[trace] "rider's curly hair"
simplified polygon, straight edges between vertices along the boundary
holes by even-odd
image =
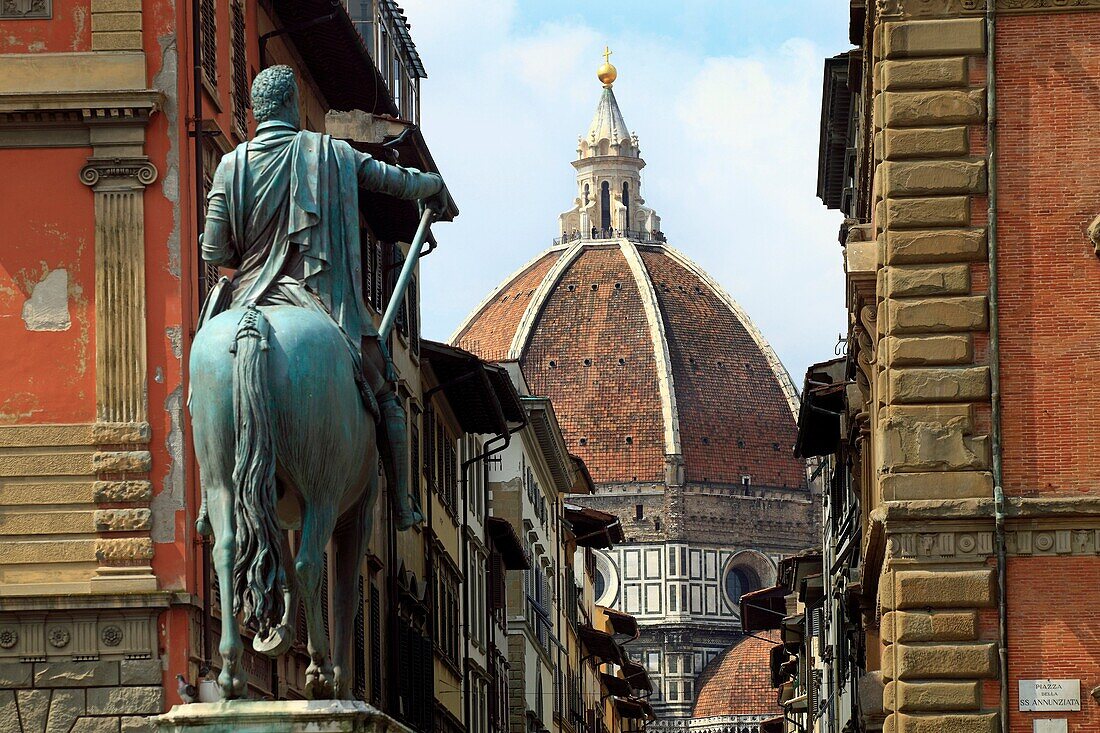
[[[251,91],[251,103],[253,110],[253,115],[258,123],[265,122],[286,106],[292,99],[297,87],[294,72],[288,65],[275,65],[262,70],[254,79]]]

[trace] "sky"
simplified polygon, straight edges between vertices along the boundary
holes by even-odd
[[[799,388],[807,365],[833,357],[839,334],[846,331],[841,251],[836,239],[842,215],[826,209],[815,196],[823,59],[847,50],[847,0],[641,0],[599,3],[570,0],[403,0],[413,38],[429,75],[421,84],[422,128],[433,155],[461,212],[457,220],[432,227],[441,246],[421,264],[424,336],[444,341],[495,286],[551,244],[559,216],[577,196],[573,167],[578,136],[586,132],[602,88],[595,75],[606,44],[619,74],[613,88],[628,127],[638,135],[644,160],[641,195],[659,215],[670,244],[701,265],[744,308],[779,355]]]

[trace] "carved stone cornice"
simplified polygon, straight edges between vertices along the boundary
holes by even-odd
[[[57,117],[59,121],[92,123],[103,122],[114,124],[131,122],[145,123],[160,106],[163,95],[158,91],[149,89],[128,91],[85,91],[0,94],[0,125],[14,121],[19,122],[21,117],[32,116],[45,120]]]
[[[913,19],[980,15],[986,12],[986,0],[878,0],[878,16],[880,20]],[[1037,13],[1063,11],[1077,11],[1100,10],[1100,0],[996,0],[996,8],[999,13]]]
[[[970,562],[983,560],[994,553],[994,532],[990,529],[985,530],[956,530],[937,532],[906,531],[888,534],[888,552],[891,562],[899,560],[958,561]],[[1100,556],[1100,526],[1076,527],[1040,527],[1036,529],[1015,529],[1006,532],[1006,549],[1008,554],[1014,556]]]
[[[158,172],[155,166],[146,157],[124,158],[100,158],[92,157],[80,172],[80,179],[82,183],[93,187],[126,188],[140,189],[151,184],[156,180]]]

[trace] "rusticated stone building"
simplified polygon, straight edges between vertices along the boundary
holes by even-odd
[[[808,374],[807,403],[837,416],[804,423],[799,443],[810,455],[832,455],[824,551],[826,568],[843,568],[826,579],[824,624],[818,624],[821,680],[800,730],[976,731],[1090,731],[1100,729],[1097,586],[1100,569],[1100,454],[1092,447],[1100,427],[1100,318],[1100,267],[1094,242],[1100,193],[1097,173],[1100,3],[1093,0],[893,0],[850,3],[852,52],[826,62],[819,196],[849,217],[842,231],[850,328],[846,363],[824,363]],[[1040,704],[1027,691],[1052,678],[1051,695]],[[805,671],[788,685],[812,683]]]
[[[666,242],[657,214],[640,197],[640,142],[628,130],[612,90],[616,70],[606,63],[599,75],[604,84],[592,124],[578,143],[576,201],[560,218],[560,238],[493,291],[457,330],[452,341],[488,360],[517,361],[533,394],[551,397],[571,452],[585,460],[596,485],[596,494],[575,500],[618,516],[626,541],[597,556],[597,602],[636,616],[642,633],[630,650],[647,668],[656,690],[651,698],[660,720],[649,727],[688,729],[696,698],[716,696],[723,676],[703,671],[740,638],[738,602],[740,594],[775,582],[775,560],[813,542],[816,512],[803,463],[793,456],[797,394],[786,371],[753,322],[712,278]],[[709,723],[755,731],[761,720],[775,714],[774,704],[733,710],[728,704],[707,705]],[[767,674],[766,652],[747,656]],[[715,679],[715,690],[700,689],[701,681]]]

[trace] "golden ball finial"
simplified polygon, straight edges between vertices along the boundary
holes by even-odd
[[[611,86],[617,77],[617,71],[614,65],[610,64],[609,58],[612,53],[609,48],[605,45],[604,58],[604,63],[599,68],[597,72],[598,79],[606,86]]]

